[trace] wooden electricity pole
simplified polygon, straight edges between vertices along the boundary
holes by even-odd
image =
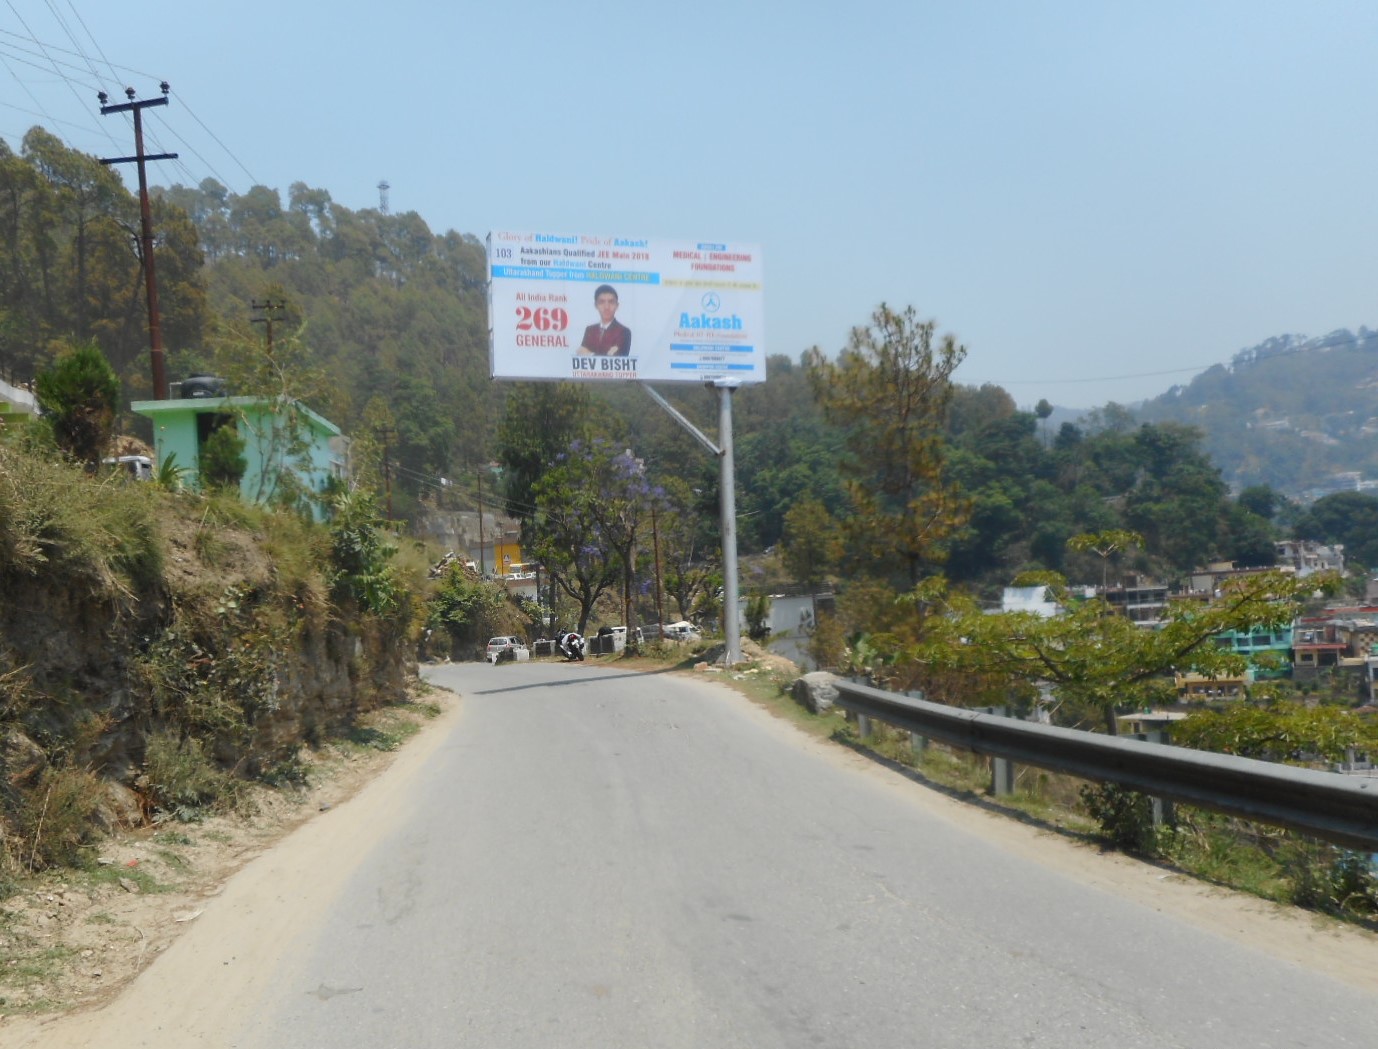
[[[251,303],[251,309],[256,312],[262,311],[265,316],[252,318],[250,323],[257,324],[264,324],[266,328],[266,345],[268,356],[272,357],[274,346],[273,336],[274,312],[282,312],[285,308],[285,300],[266,300],[262,302],[252,298]]]
[[[382,441],[382,466],[384,475],[387,506],[387,517],[390,524],[393,519],[392,482],[390,460],[390,441],[398,435],[393,427],[376,427],[374,432]]]
[[[108,95],[103,91],[98,93],[102,115],[123,112],[133,112],[136,154],[132,156],[100,160],[105,165],[135,163],[137,167],[141,216],[141,251],[146,291],[154,400],[168,399],[168,386],[161,332],[155,265],[151,211],[147,188],[146,161],[176,159],[179,154],[171,153],[147,155],[144,151],[141,113],[145,107],[167,105],[170,88],[164,80],[160,85],[163,97],[136,101],[134,88],[126,88],[127,103],[107,105]]]

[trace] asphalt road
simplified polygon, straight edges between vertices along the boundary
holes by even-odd
[[[429,669],[429,678],[462,694],[462,712],[391,811],[376,813],[354,865],[303,931],[281,948],[223,1043],[241,1049],[427,1047],[603,1049],[799,1049],[803,1047],[1199,1047],[1203,1049],[1372,1046],[1378,1033],[1378,969],[1370,992],[1329,979],[1018,856],[923,805],[923,787],[828,760],[724,688],[681,675],[619,673],[594,664],[471,664]]]

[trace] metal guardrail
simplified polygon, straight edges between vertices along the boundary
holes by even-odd
[[[1078,776],[1092,781],[1116,783],[1155,796],[1287,828],[1349,848],[1378,853],[1378,781],[1173,746],[1050,726],[918,700],[853,682],[839,680],[837,707],[927,737],[996,758]]]

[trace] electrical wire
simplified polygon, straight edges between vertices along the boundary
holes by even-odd
[[[84,105],[71,79],[65,75],[56,60],[51,57],[45,44],[33,35],[33,31],[16,8],[11,0],[7,0],[7,5],[23,28],[30,34],[30,38],[38,47],[43,54],[44,59],[50,63],[53,69],[62,79],[79,103]],[[106,134],[113,144],[114,139],[107,129]]]
[[[13,61],[44,73],[56,72],[80,100],[77,88],[89,91],[93,95],[110,87],[84,50],[61,13],[48,0],[47,7],[76,50],[40,42],[29,26],[20,19],[29,36],[0,28],[0,62],[7,55]],[[178,94],[178,104],[255,185],[259,181],[240,159],[191,107],[184,97]],[[17,74],[10,70],[12,76],[24,88],[41,112],[35,114],[50,124],[85,130],[97,129],[118,149],[119,143],[104,124],[82,125],[55,119]],[[208,158],[168,123],[163,128],[218,181],[233,192],[237,192],[233,182],[224,176]],[[68,5],[95,47],[115,83],[119,82],[119,72],[155,80],[151,74],[129,67],[117,66],[111,62],[69,0]],[[172,162],[190,184],[195,185],[200,180],[179,156]],[[145,126],[145,133],[157,152],[173,152],[162,144],[157,129]],[[80,59],[81,64],[60,59],[58,54]],[[35,51],[12,41],[36,45],[39,50]],[[132,117],[125,113],[126,124],[132,127]],[[14,12],[14,4],[7,0],[7,5]],[[86,80],[87,76],[94,78],[94,84]],[[44,62],[32,61],[40,57]]]
[[[1045,377],[1040,379],[1020,380],[1006,380],[992,379],[980,380],[984,384],[988,383],[1001,386],[1022,385],[1046,385],[1078,383],[1104,382],[1181,374],[1198,373],[1215,366],[1215,363],[1197,366],[1157,371],[1108,376],[1072,378],[1062,379]]]

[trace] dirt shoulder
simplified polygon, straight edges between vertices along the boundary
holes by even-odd
[[[315,816],[346,801],[396,761],[403,742],[458,705],[456,696],[436,689],[417,702],[384,708],[363,718],[352,738],[300,753],[306,785],[283,790],[253,785],[238,813],[214,816],[197,823],[172,822],[130,831],[99,844],[91,870],[51,872],[22,882],[15,893],[0,901],[0,1034],[38,1018],[105,1004],[192,926],[233,874]]]

